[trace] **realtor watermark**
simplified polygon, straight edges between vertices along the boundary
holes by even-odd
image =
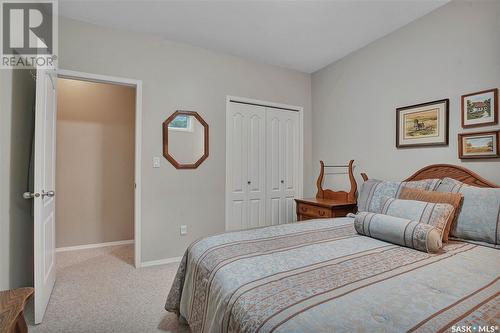
[[[466,325],[458,326],[460,325],[455,325],[451,327],[451,332],[454,333],[468,333],[466,332],[475,333],[494,333],[499,332],[499,327],[496,325]]]
[[[30,1],[8,0],[0,0],[0,19],[1,17],[0,32],[0,68],[21,69],[35,68],[50,69],[57,69],[58,33],[58,8],[57,0],[34,0]]]

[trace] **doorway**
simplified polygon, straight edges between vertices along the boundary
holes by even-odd
[[[142,85],[140,81],[71,71],[59,70],[57,77],[57,82],[56,181],[56,252],[134,243],[134,267],[140,267],[140,199],[141,113]]]
[[[36,78],[35,122],[32,158],[34,162],[33,191],[24,192],[23,199],[34,199],[34,278],[35,282],[34,323],[41,323],[56,280],[55,256],[57,239],[55,230],[57,226],[55,202],[59,196],[73,199],[72,204],[76,207],[64,207],[69,201],[61,204],[70,220],[77,220],[90,211],[100,210],[101,218],[106,218],[102,208],[113,206],[110,202],[117,202],[101,197],[97,201],[95,196],[104,191],[90,191],[85,188],[86,196],[82,196],[80,192],[87,184],[81,180],[72,184],[67,184],[60,188],[63,193],[56,193],[56,145],[57,107],[58,79],[66,79],[70,85],[102,84],[112,85],[115,89],[129,87],[130,113],[127,118],[134,124],[129,126],[128,141],[129,156],[128,160],[115,168],[128,170],[128,188],[124,191],[132,203],[128,210],[128,220],[132,219],[134,260],[129,262],[137,268],[141,266],[140,240],[141,236],[141,160],[142,116],[142,81],[63,70],[56,71],[37,69]],[[66,148],[71,159],[62,159],[66,163],[76,160],[75,164],[69,165],[66,176],[68,180],[91,174],[86,168],[98,170],[97,164],[102,164],[106,160],[107,152],[102,145],[94,149],[105,151],[100,156],[91,154],[85,158],[81,158],[85,151],[93,151],[86,146],[78,146],[78,142],[74,141]],[[107,127],[103,125],[96,126],[94,121],[88,121],[89,114],[84,106],[80,111],[82,119],[61,131],[71,134],[66,138],[59,138],[59,141],[89,138],[89,142],[109,142],[109,140],[96,140],[96,137],[104,138],[103,130]],[[74,94],[75,101],[68,103],[78,109],[79,103],[95,102],[95,96],[85,96],[85,90],[78,89]],[[100,236],[104,243],[82,244],[76,245],[72,249],[110,245],[106,240],[112,228],[101,227]],[[90,233],[85,229],[87,220],[80,219],[78,228],[84,227],[83,243],[90,240],[89,234],[95,234],[98,228],[93,228]],[[112,169],[98,179],[92,179],[95,187],[103,186],[103,179],[108,183],[108,177],[113,177],[114,173]],[[83,242],[78,233],[74,233],[64,240]],[[112,186],[104,196],[114,198]],[[98,108],[102,105],[97,103],[87,108]],[[92,130],[84,136],[86,126]],[[95,120],[102,115],[94,114]],[[95,215],[89,217],[97,219]]]

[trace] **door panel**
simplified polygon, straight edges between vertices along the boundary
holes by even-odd
[[[278,194],[281,190],[280,180],[281,178],[281,163],[283,150],[282,149],[282,126],[281,121],[279,117],[273,114],[272,113],[269,121],[270,125],[270,131],[268,134],[269,140],[268,144],[271,149],[268,161],[271,170],[270,179],[271,191],[278,192]]]
[[[270,204],[278,199],[279,208],[278,206],[279,215],[278,217],[268,214],[268,219],[280,224],[292,222],[296,220],[295,211],[295,204],[293,199],[297,196],[299,148],[298,131],[298,112],[284,110],[271,108],[267,108],[267,147],[268,151],[267,155],[268,171],[268,202]]]
[[[263,225],[265,216],[265,108],[238,103],[230,103],[226,126],[228,147],[229,151],[227,164],[228,180],[228,197],[225,204],[229,207],[227,216],[228,220],[227,226],[228,230],[234,230]],[[232,207],[237,203],[238,209]]]
[[[290,119],[286,119],[285,124],[285,129],[284,152],[285,157],[284,160],[284,171],[285,189],[287,190],[292,189],[293,191],[295,182],[294,175],[294,166],[294,162],[296,157],[294,147],[295,149],[295,131],[293,121]]]
[[[281,199],[278,197],[274,198],[271,198],[269,202],[269,213],[268,224],[272,225],[276,225],[280,224],[280,219],[282,214],[282,210]]]
[[[246,129],[246,121],[244,113],[232,109],[227,126],[227,131],[229,138],[230,148],[229,146],[231,156],[228,167],[229,176],[231,180],[229,186],[229,200],[226,204],[230,207],[228,217],[231,223],[227,226],[229,230],[236,230],[241,228],[247,224],[246,212],[247,188],[247,182],[246,178],[247,172],[247,156],[244,152],[247,144],[245,135]]]
[[[236,113],[232,115],[232,121],[230,131],[231,138],[229,142],[231,142],[231,147],[230,147],[232,156],[231,163],[232,179],[231,188],[233,194],[241,194],[245,192],[244,178],[246,171],[245,169],[246,165],[246,157],[243,152],[246,146],[244,132],[244,116],[240,113]]]
[[[262,147],[264,138],[262,138],[262,133],[261,129],[264,124],[262,118],[258,115],[254,114],[249,117],[248,136],[248,168],[249,174],[248,178],[251,182],[249,189],[250,192],[258,192],[262,191],[263,182],[262,175],[263,170],[262,165],[262,158],[261,153],[264,147]]]
[[[50,192],[55,190],[55,140],[56,118],[56,84],[55,73],[47,70],[37,70],[36,91],[35,126],[34,175],[34,192],[39,194],[34,200],[34,260],[35,282],[35,323],[39,324],[42,320],[53,289],[56,277],[55,264],[55,201],[54,194]]]
[[[299,166],[297,162],[299,159],[299,117],[298,112],[284,111],[282,115],[285,126],[284,155],[284,181],[283,196],[286,201],[286,214],[284,214],[284,219],[283,223],[287,223],[296,221],[295,206],[295,201],[293,200],[298,194]]]
[[[286,204],[285,205],[285,221],[288,221],[284,223],[295,222],[296,220],[296,210],[295,206],[296,204],[293,196],[291,197],[286,197],[285,200]]]
[[[282,190],[282,185],[281,181],[282,173],[283,148],[282,129],[282,124],[280,112],[273,109],[267,108],[266,113],[267,122],[266,120],[267,154],[267,201],[269,208],[267,214],[267,222],[273,225],[279,224],[283,209],[281,204]]]
[[[265,123],[266,119],[265,114],[265,108],[254,106],[248,113],[248,174],[248,198],[250,206],[248,220],[248,227],[255,227],[265,225],[265,200],[266,196],[265,181]]]
[[[229,227],[230,227],[229,230],[234,230],[238,229],[238,226],[242,226],[246,224],[245,212],[246,212],[245,206],[245,202],[242,200],[233,200],[231,203],[230,214],[229,218],[231,219],[232,223]]]
[[[250,200],[249,201],[249,214],[248,223],[247,227],[253,228],[254,227],[264,226],[265,224],[264,216],[265,210],[264,212],[265,206],[265,200],[257,199],[252,199]]]
[[[45,94],[46,98],[45,103],[45,109],[44,132],[43,157],[44,161],[43,162],[46,167],[46,169],[43,175],[43,182],[46,189],[55,189],[55,168],[53,164],[55,160],[55,128],[56,124],[55,111],[55,92],[53,86],[56,82],[55,78],[51,79],[47,74],[45,77]],[[46,200],[46,204],[55,199],[51,196],[50,200]]]
[[[232,225],[230,230],[234,230],[238,229],[237,226],[242,226],[246,225],[247,221],[245,217],[246,213],[246,205],[244,201],[242,200],[235,200],[232,202],[232,206],[231,213],[232,211],[231,218],[233,222],[234,220],[234,224]]]
[[[43,257],[44,261],[43,265],[44,269],[43,277],[45,282],[49,278],[54,264],[54,252],[50,250],[54,247],[54,239],[53,237],[55,233],[54,231],[55,227],[54,222],[54,215],[52,212],[46,219],[43,225],[44,241],[44,253]]]

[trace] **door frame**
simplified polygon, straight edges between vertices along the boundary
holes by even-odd
[[[229,150],[228,148],[230,144],[227,131],[226,131],[229,120],[229,110],[231,102],[238,102],[248,104],[252,104],[258,106],[276,108],[292,112],[299,112],[299,166],[298,195],[303,198],[304,183],[303,185],[304,175],[304,120],[303,107],[254,99],[250,98],[227,95],[226,97],[225,134],[225,157],[226,161],[225,166],[225,230],[228,231],[229,207],[228,203],[229,193],[229,172],[228,174],[229,166]]]
[[[110,84],[134,87],[136,92],[135,101],[135,150],[134,173],[134,181],[135,185],[134,196],[134,262],[135,268],[140,268],[142,263],[141,258],[141,226],[142,186],[141,179],[142,169],[141,165],[142,133],[142,81],[140,80],[103,75],[69,70],[59,69],[57,72],[57,78],[75,79],[76,80]]]

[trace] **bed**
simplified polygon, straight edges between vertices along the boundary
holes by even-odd
[[[192,332],[356,332],[375,331],[398,332],[459,332],[465,329],[487,332],[497,331],[500,324],[500,252],[494,248],[461,241],[449,241],[440,253],[430,254],[357,234],[353,224],[353,218],[345,217],[281,225],[242,231],[225,233],[204,238],[192,243],[185,253],[166,302],[166,310],[175,313],[190,326]],[[497,187],[468,170],[453,165],[431,165],[417,172],[406,180],[450,177],[470,185],[488,187]]]

